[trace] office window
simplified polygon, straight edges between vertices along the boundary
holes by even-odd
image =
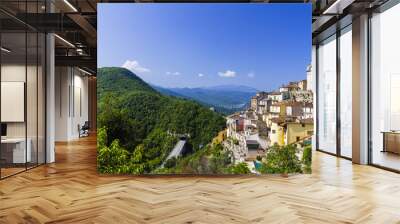
[[[317,75],[318,73],[318,105],[318,149],[332,153],[336,153],[336,82],[336,36],[334,35],[321,43],[318,48],[318,61],[317,59],[318,67]]]
[[[351,26],[349,26],[342,30],[341,29],[340,44],[340,50],[339,48],[340,56],[340,144],[340,149],[341,155],[350,158],[352,157],[352,31]]]
[[[400,35],[398,23],[400,20],[400,4],[399,4],[379,14],[375,14],[371,19],[372,48],[371,63],[372,68],[371,77],[371,117],[372,163],[378,165],[393,169],[400,170],[400,102],[399,98],[400,94],[400,65],[399,61],[400,43]]]

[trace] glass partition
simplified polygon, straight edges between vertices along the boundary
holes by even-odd
[[[46,40],[44,34],[24,23],[15,19],[10,16],[0,12],[0,45],[1,49],[0,66],[0,90],[1,94],[0,101],[1,140],[0,149],[0,177],[1,179],[37,166],[37,165],[45,163],[45,60],[46,56],[45,49]],[[44,1],[36,1],[32,2],[20,1],[15,5],[15,1],[7,3],[1,1],[0,6],[15,7],[18,13],[42,13]]]
[[[371,138],[372,142],[371,155],[372,163],[376,165],[396,170],[400,170],[400,102],[399,98],[400,94],[400,65],[399,61],[400,43],[400,33],[398,27],[398,21],[400,21],[400,4],[399,4],[379,14],[374,15],[371,19],[371,36],[372,43],[371,56],[372,60],[371,83],[371,115]]]
[[[318,149],[324,151],[331,153],[336,153],[336,73],[336,35],[334,35],[321,43],[318,48],[318,86],[318,98],[317,96],[318,104]]]
[[[26,162],[31,162],[31,152],[26,139],[27,128],[26,123],[26,81],[27,69],[26,62],[27,58],[26,37],[26,32],[3,33],[1,35],[1,45],[2,49],[1,64],[1,104],[0,108],[1,114],[1,161],[2,161],[1,172],[2,178],[26,170]]]

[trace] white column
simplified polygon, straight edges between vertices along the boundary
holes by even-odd
[[[352,52],[353,50],[352,60],[353,64],[352,69],[352,96],[353,94],[352,106],[352,159],[354,163],[363,164],[368,164],[368,16],[365,14],[353,19],[352,30],[353,31],[352,38]]]
[[[47,144],[46,153],[46,163],[51,163],[55,161],[55,147],[54,143],[55,129],[55,54],[55,50],[54,34],[47,34],[46,41],[47,48],[46,57],[47,64],[46,79],[46,95],[47,99],[46,104],[47,105],[46,112],[47,117],[46,118],[46,146]]]
[[[312,44],[311,66],[311,68],[312,84],[311,89],[313,93],[313,109],[314,127],[313,133],[314,133],[312,137],[312,150],[316,150],[316,137],[317,129],[316,131],[317,125],[316,123],[317,119],[316,115],[317,107],[317,102],[316,93],[317,89],[316,82],[316,75],[317,73],[316,69],[317,65],[316,58],[316,46]]]

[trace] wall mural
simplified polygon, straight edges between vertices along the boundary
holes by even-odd
[[[311,71],[311,32],[309,24],[311,20],[311,6],[306,4],[117,4],[104,3],[98,5],[98,25],[99,29],[97,86],[98,96],[98,169],[99,173],[140,175],[155,174],[276,174],[311,173],[311,137],[313,133],[313,95],[311,91],[311,80],[306,79]]]

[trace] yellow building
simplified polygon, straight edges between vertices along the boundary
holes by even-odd
[[[272,119],[271,120],[271,126],[269,134],[270,140],[270,145],[278,144],[279,146],[283,146],[285,143],[284,139],[285,139],[284,131],[284,127],[280,125],[283,123],[283,120],[278,118],[274,118]]]
[[[285,145],[290,144],[301,141],[302,140],[307,137],[311,136],[313,133],[313,120],[311,119],[305,119],[303,120],[299,120],[291,122],[286,122],[282,124],[282,125],[284,129],[284,143]]]
[[[278,144],[280,146],[291,144],[302,140],[307,137],[311,136],[313,133],[313,120],[311,119],[299,120],[295,119],[287,119],[273,118],[271,121],[271,128],[269,133],[270,141],[270,145]]]
[[[286,110],[286,106],[284,103],[280,102],[274,102],[270,107],[269,112],[265,117],[265,121],[267,125],[267,127],[271,127],[272,125],[273,120],[278,121],[275,119],[283,119],[285,118]]]
[[[224,131],[220,131],[216,137],[215,136],[212,142],[213,144],[217,144],[222,143],[225,139],[226,141],[227,135],[227,134],[226,130],[222,130]]]

